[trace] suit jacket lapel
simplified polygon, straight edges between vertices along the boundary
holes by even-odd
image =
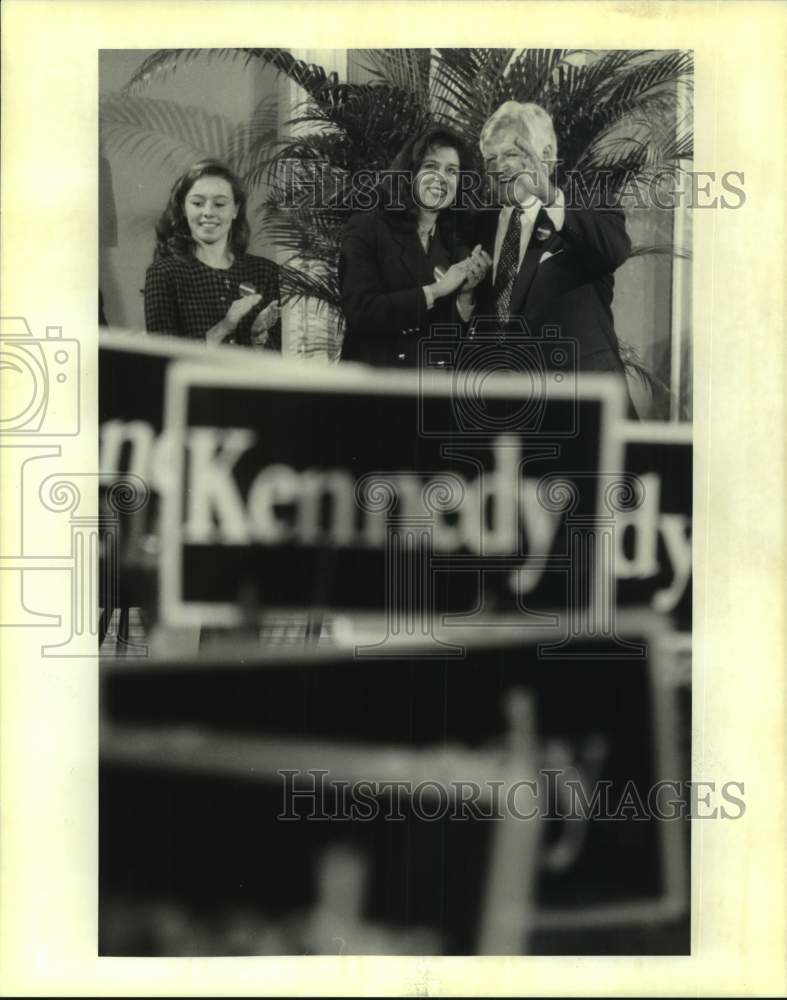
[[[390,229],[394,242],[398,245],[400,265],[413,279],[416,284],[422,284],[426,279],[433,280],[433,276],[426,273],[428,269],[425,256],[416,230],[399,225],[392,225]]]
[[[486,211],[482,212],[476,227],[474,237],[472,241],[473,245],[480,243],[483,250],[489,254],[490,258],[494,258],[494,249],[500,212],[498,208],[498,211]],[[492,274],[493,270],[491,267],[477,289],[477,295],[481,304],[480,313],[492,315],[495,310]]]
[[[515,315],[523,311],[523,307],[531,285],[536,273],[541,252],[541,244],[535,244],[531,242],[528,246],[516,277],[512,291],[509,310],[511,315]]]
[[[512,291],[510,306],[510,313],[514,315],[523,313],[528,296],[539,269],[539,261],[542,254],[553,247],[559,240],[559,236],[547,214],[542,207],[535,220],[532,233]],[[536,235],[538,228],[548,227],[551,233],[547,239],[540,239]]]
[[[494,256],[494,248],[496,239],[498,222],[500,215],[500,209],[496,211],[485,211],[482,216],[477,232],[476,243],[480,243],[483,249],[492,257]]]

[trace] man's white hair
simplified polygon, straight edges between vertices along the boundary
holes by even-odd
[[[514,101],[506,101],[487,120],[482,128],[479,143],[482,151],[499,131],[510,130],[521,136],[530,140],[537,148],[539,155],[545,146],[550,145],[552,149],[552,159],[557,158],[557,141],[551,117],[542,107],[533,103],[522,103]]]

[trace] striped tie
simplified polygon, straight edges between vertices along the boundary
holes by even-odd
[[[506,234],[504,238],[498,263],[494,285],[494,292],[498,319],[502,322],[506,322],[509,318],[510,302],[514,284],[519,267],[519,257],[521,228],[520,211],[515,208],[511,214]]]

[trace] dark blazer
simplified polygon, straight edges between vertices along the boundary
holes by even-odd
[[[511,317],[523,319],[531,336],[541,336],[544,326],[560,329],[562,336],[575,340],[579,371],[623,371],[611,307],[614,287],[613,272],[630,256],[631,244],[625,228],[624,213],[620,210],[566,208],[563,228],[558,232],[544,209],[539,212],[513,289],[510,307]],[[480,214],[476,240],[493,257],[499,210]],[[476,316],[495,315],[491,268],[478,290]]]
[[[376,210],[352,215],[346,224],[339,264],[339,280],[342,308],[347,322],[341,358],[384,367],[416,367],[419,362],[419,338],[428,336],[432,325],[459,322],[453,295],[439,298],[429,311],[422,287],[434,283],[433,267],[445,268],[468,255],[454,222],[449,218],[440,217],[429,254],[424,253],[415,225],[390,212]]]

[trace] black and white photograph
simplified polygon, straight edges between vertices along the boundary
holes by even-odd
[[[113,50],[100,52],[99,381],[101,489],[112,528],[102,559],[99,927],[101,955],[410,954],[688,954],[690,949],[690,723],[692,456],[691,199],[693,60],[688,50],[367,49]],[[741,812],[740,788],[717,788],[718,806]]]
[[[730,0],[407,2],[347,0],[7,0],[2,19],[2,172],[0,226],[0,993],[12,995],[783,995],[787,910],[785,822],[783,442],[787,241],[782,183],[786,5]]]

